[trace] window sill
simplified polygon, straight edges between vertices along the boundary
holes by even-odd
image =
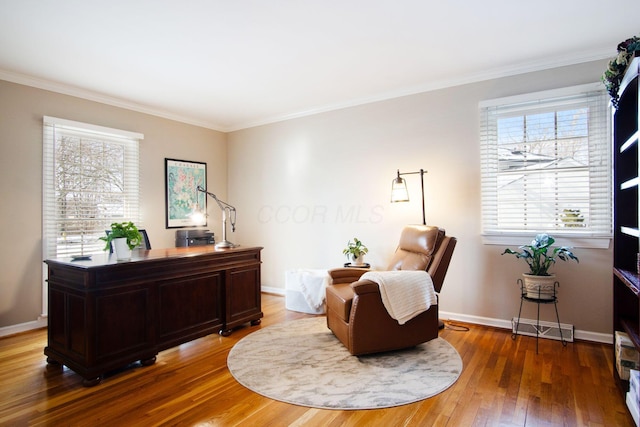
[[[556,241],[554,246],[567,246],[575,248],[609,249],[610,244],[612,237],[596,237],[560,235],[556,233],[550,233]],[[486,245],[495,245],[518,246],[526,244],[535,237],[537,233],[500,234],[482,234],[482,243]]]

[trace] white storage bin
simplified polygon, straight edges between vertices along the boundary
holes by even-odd
[[[325,296],[325,289],[328,284],[329,278],[327,270],[307,269],[298,269],[285,271],[285,303],[286,309],[310,314],[321,314],[325,313],[325,306],[324,302]]]

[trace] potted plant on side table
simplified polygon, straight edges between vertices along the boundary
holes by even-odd
[[[552,300],[555,295],[555,275],[548,272],[549,268],[559,259],[565,261],[573,259],[579,262],[578,258],[573,254],[570,247],[562,246],[551,250],[551,246],[555,243],[555,239],[547,234],[538,234],[532,242],[528,245],[519,246],[519,252],[508,248],[501,254],[512,254],[519,258],[523,259],[528,265],[530,270],[529,273],[523,273],[524,286],[527,297],[537,299],[545,299]]]
[[[368,249],[358,238],[354,238],[353,241],[349,241],[346,248],[342,251],[353,265],[359,266],[364,264],[363,259],[364,255],[368,253]]]
[[[117,260],[130,259],[131,257],[132,250],[140,244],[142,240],[142,236],[137,227],[131,221],[127,222],[117,223],[112,223],[110,232],[106,236],[98,238],[106,242],[104,250],[109,250],[113,243],[113,251]]]

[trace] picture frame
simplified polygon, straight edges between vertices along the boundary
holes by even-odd
[[[181,228],[207,225],[207,203],[206,194],[197,190],[197,186],[207,189],[206,178],[206,163],[193,161],[165,158],[165,194],[166,216],[166,228]]]

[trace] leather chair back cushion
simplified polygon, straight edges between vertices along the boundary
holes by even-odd
[[[398,247],[387,270],[427,270],[431,262],[433,255],[445,234],[444,230],[434,226],[428,226],[421,225],[417,226],[408,226],[403,229]]]

